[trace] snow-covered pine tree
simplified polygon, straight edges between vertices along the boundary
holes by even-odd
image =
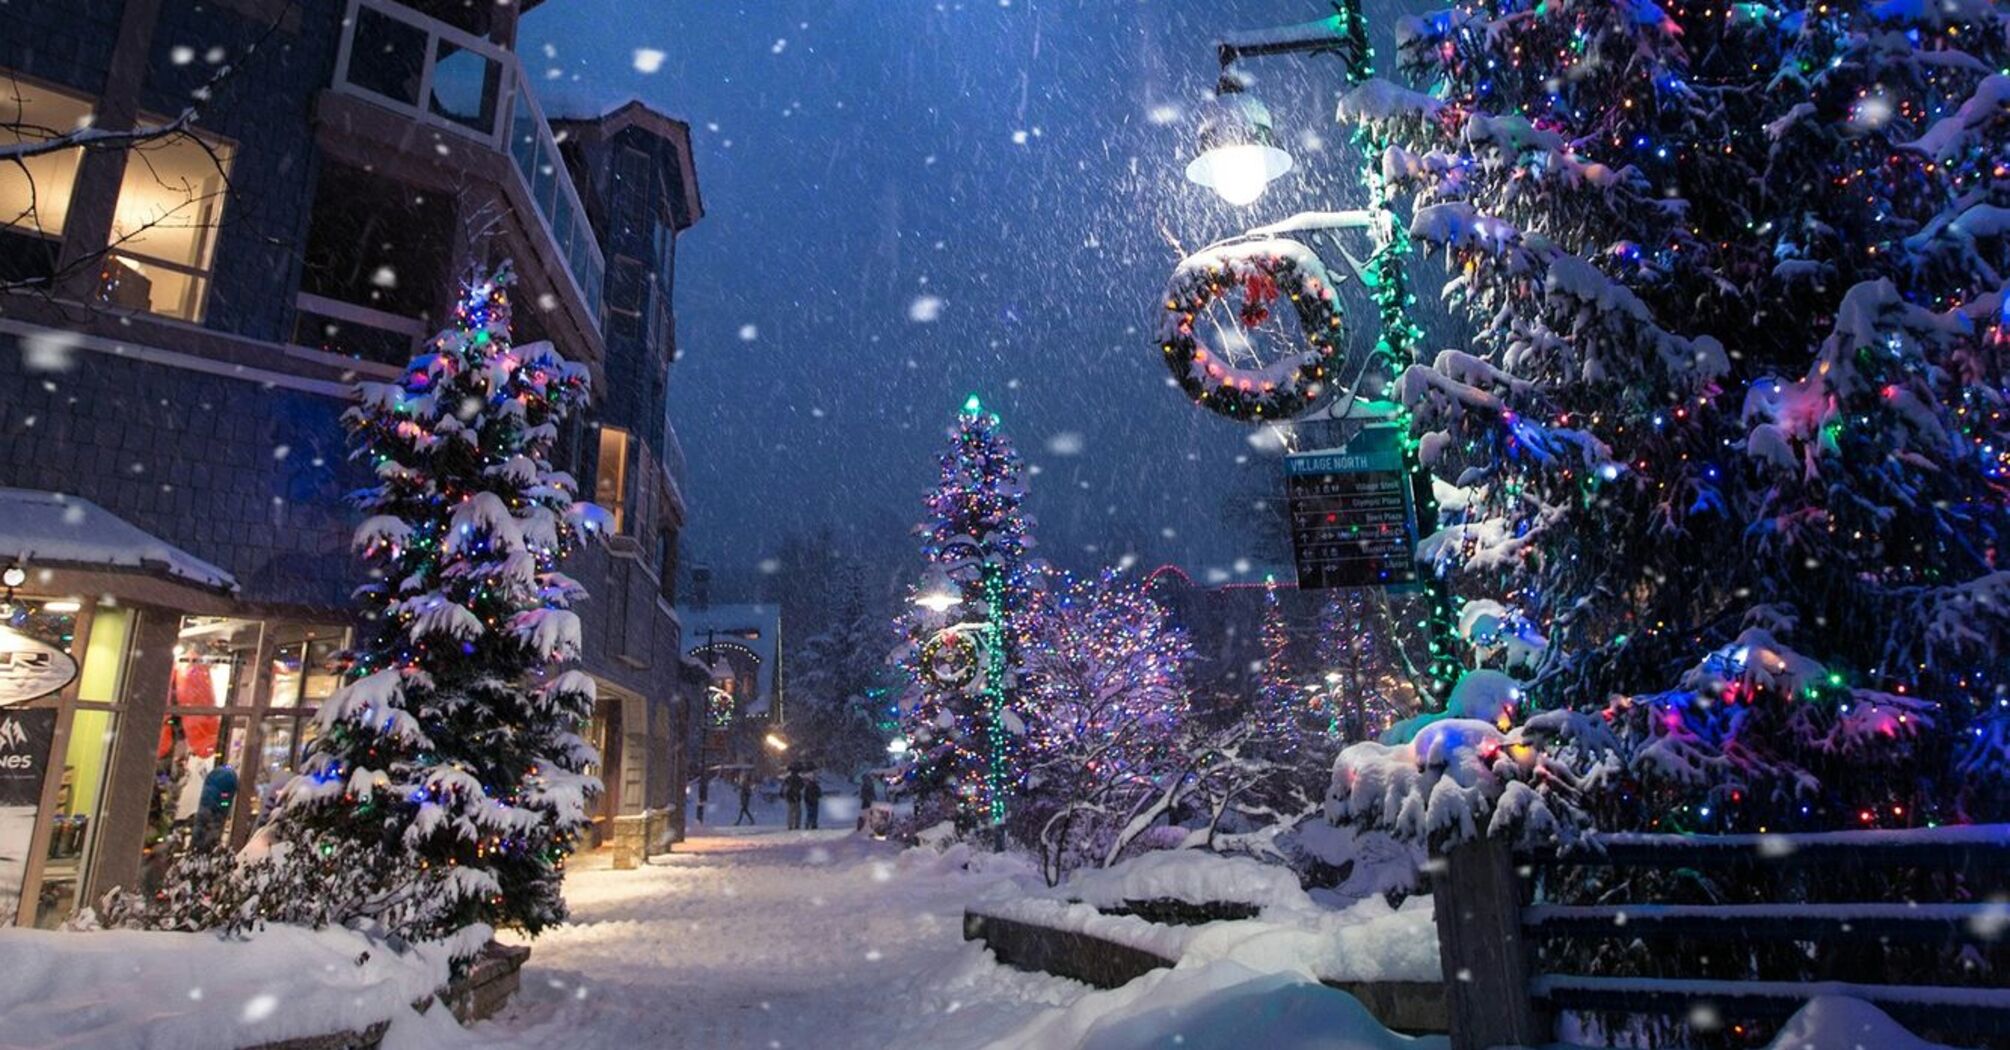
[[[883,616],[869,607],[861,566],[853,560],[838,557],[831,568],[833,578],[823,584],[832,592],[826,608],[824,629],[800,642],[791,672],[792,725],[800,724],[798,736],[810,749],[810,755],[821,767],[849,775],[885,764],[888,738],[873,703],[888,676],[885,659],[896,643]]]
[[[1254,709],[1255,740],[1268,757],[1287,765],[1299,758],[1307,732],[1324,732],[1316,727],[1309,699],[1294,678],[1291,656],[1291,634],[1275,577],[1265,577],[1260,638],[1263,656],[1256,672],[1257,686]]]
[[[1022,509],[1027,494],[1021,458],[1003,432],[1000,419],[973,395],[963,406],[940,461],[940,480],[924,499],[930,517],[916,528],[932,573],[952,591],[956,604],[938,609],[913,606],[898,619],[904,642],[894,657],[909,683],[899,702],[917,791],[939,806],[952,801],[959,827],[1002,827],[1010,797],[1020,788],[1030,698],[1019,685],[1024,650],[1031,637],[1043,572],[1033,557],[1033,518]]]
[[[1454,488],[1451,518],[1425,551],[1548,641],[1525,683],[1528,707],[1605,710],[1624,773],[1594,800],[1608,823],[1705,830],[1897,824],[2004,816],[2010,713],[2003,654],[2010,629],[2010,482],[2005,276],[2010,268],[2010,65],[2005,10],[1986,2],[1693,3],[1472,0],[1400,25],[1402,67],[1424,93],[1373,80],[1348,94],[1339,113],[1391,142],[1378,167],[1413,199],[1412,233],[1452,262],[1451,287],[1483,324],[1479,343],[1406,372],[1398,390],[1415,415],[1425,461]]]
[[[1187,669],[1193,654],[1187,634],[1138,584],[1110,569],[1091,579],[1063,578],[1044,595],[1033,644],[1027,649],[1025,685],[1034,698],[1027,745],[1025,802],[1014,818],[1025,840],[1038,843],[1050,885],[1073,866],[1112,863],[1142,828],[1130,828],[1132,820],[1160,791],[1164,779],[1173,773],[1189,704]]]
[[[369,464],[378,482],[354,496],[367,517],[354,534],[373,581],[358,590],[362,621],[343,684],[319,709],[319,734],[301,773],[279,793],[275,836],[283,847],[322,857],[337,878],[350,881],[353,913],[409,938],[436,938],[474,924],[539,930],[565,918],[560,879],[599,784],[585,769],[598,758],[577,733],[591,714],[595,684],[584,672],[555,670],[579,651],[580,623],[568,607],[585,592],[557,566],[582,538],[600,528],[598,508],[575,501],[575,480],[550,465],[561,422],[588,400],[588,372],[542,343],[515,347],[510,338],[512,272],[507,265],[470,275],[452,320],[394,383],[362,383],[360,403],[344,416],[357,456]],[[268,898],[260,910],[283,919],[298,902]]]

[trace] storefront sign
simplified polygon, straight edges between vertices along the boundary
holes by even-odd
[[[78,665],[68,654],[49,644],[7,627],[0,627],[0,707],[32,700],[58,692],[65,687],[78,675]]]
[[[51,708],[0,710],[0,925],[11,924],[18,910],[26,876],[58,712]]]
[[[1362,431],[1346,448],[1293,454],[1285,459],[1287,505],[1299,588],[1304,590],[1349,587],[1414,588],[1419,582],[1414,556],[1417,539],[1417,522],[1410,480],[1404,469],[1395,427],[1372,426]]]

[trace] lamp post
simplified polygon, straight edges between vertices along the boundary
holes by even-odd
[[[1225,35],[1216,45],[1221,72],[1213,105],[1203,113],[1197,132],[1199,153],[1186,170],[1187,179],[1214,190],[1226,202],[1237,205],[1254,203],[1273,179],[1291,170],[1291,158],[1274,144],[1268,108],[1250,94],[1234,65],[1241,59],[1272,56],[1332,54],[1340,60],[1346,85],[1352,88],[1374,76],[1373,54],[1358,0],[1334,0],[1332,16],[1296,25]],[[1383,384],[1404,367],[1423,363],[1422,331],[1408,315],[1414,300],[1402,262],[1410,250],[1409,232],[1398,216],[1380,161],[1387,144],[1362,126],[1353,134],[1364,158],[1361,179],[1368,192],[1367,226],[1375,247],[1366,261],[1354,264],[1377,306],[1377,338],[1369,368]],[[1301,422],[1320,420],[1378,420],[1395,427],[1421,536],[1435,531],[1437,514],[1431,475],[1422,465],[1416,441],[1411,437],[1407,408],[1388,400],[1368,400],[1352,390],[1329,405],[1300,417]],[[1425,628],[1430,656],[1423,689],[1429,698],[1442,704],[1460,672],[1449,590],[1435,574],[1423,573],[1426,598]]]

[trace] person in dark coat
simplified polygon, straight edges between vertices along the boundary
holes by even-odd
[[[803,779],[803,795],[805,827],[812,830],[819,829],[820,803],[823,790],[816,776],[812,775]]]
[[[750,809],[753,793],[753,786],[751,774],[745,774],[740,777],[738,786],[739,798],[739,812],[734,822],[734,826],[739,826],[743,818],[748,825],[753,825],[757,822]]]
[[[877,795],[874,782],[875,778],[873,774],[869,772],[860,777],[860,806],[857,824],[857,829],[861,831],[866,829],[870,812],[877,801]]]
[[[803,780],[793,769],[783,780],[783,793],[787,810],[787,827],[791,830],[800,829],[802,821]]]

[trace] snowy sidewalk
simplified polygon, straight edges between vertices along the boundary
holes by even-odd
[[[502,1016],[467,1033],[485,1046],[532,1048],[782,1048],[975,1047],[1089,991],[1081,984],[1004,968],[961,936],[962,909],[998,878],[955,871],[911,870],[898,862],[896,846],[852,837],[849,831],[748,830],[692,839],[637,871],[574,870],[566,882],[573,920],[535,940],[520,995]]]

